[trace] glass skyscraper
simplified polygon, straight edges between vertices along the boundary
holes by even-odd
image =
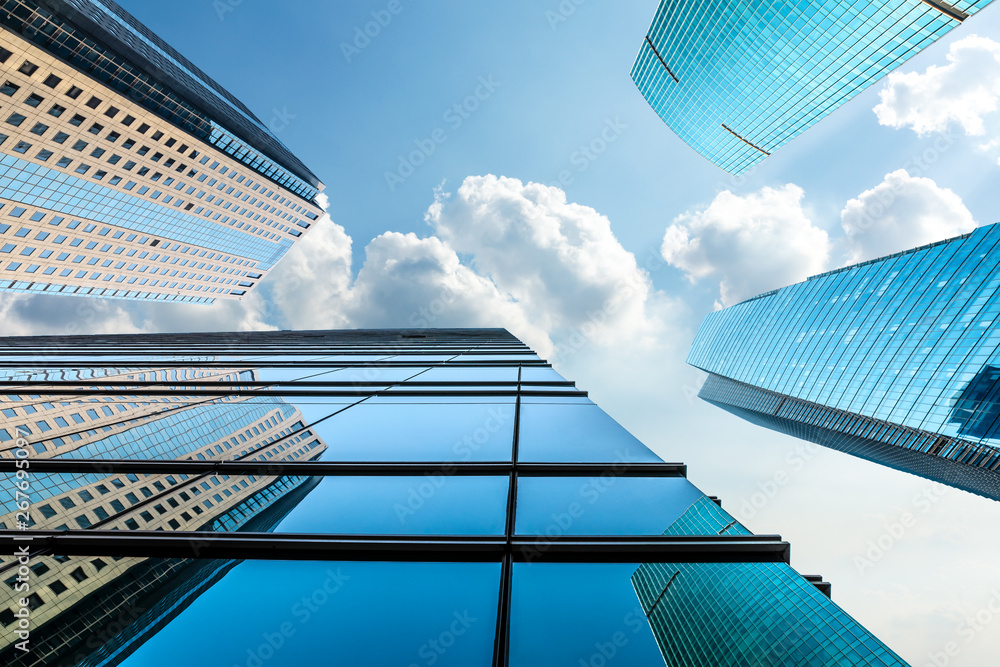
[[[687,480],[685,465],[662,461],[513,336],[502,330],[398,330],[9,338],[0,340],[3,440],[0,461],[0,660],[9,665],[405,665],[554,665],[773,664],[778,665],[905,664],[829,599],[829,585],[789,567],[789,545],[776,536],[754,536]]]
[[[926,478],[995,499],[1000,499],[1000,402],[1000,296],[1000,225],[990,225],[956,238],[818,275],[798,284],[769,292],[709,315],[699,329],[687,361],[710,374],[699,396],[755,423]]]
[[[679,0],[662,0],[632,70],[632,77],[643,96],[661,118],[687,144],[725,171],[741,174],[993,1],[989,0],[894,0],[874,3],[855,0]]]
[[[246,106],[111,0],[0,0],[0,187],[0,290],[198,303],[244,297],[323,213],[315,199],[324,186]]]

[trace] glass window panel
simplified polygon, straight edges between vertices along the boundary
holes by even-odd
[[[462,477],[437,474],[417,477],[325,477],[290,513],[277,528],[278,532],[349,534],[409,534],[500,535],[504,533],[509,480],[505,477]]]
[[[483,367],[441,367],[433,368],[413,379],[419,381],[458,382],[465,382],[484,381],[517,383],[518,371],[517,366],[505,366],[493,367],[485,366]]]
[[[535,367],[530,366],[522,368],[521,377],[522,381],[551,381],[562,382],[567,380],[552,368],[548,367]]]
[[[273,530],[292,533],[425,535],[429,534],[500,535],[504,531],[508,483],[507,477],[481,477],[449,476],[446,472],[426,476],[388,477],[271,477],[215,474],[169,475],[32,474],[31,490],[35,503],[48,505],[53,511],[48,517],[40,510],[31,514],[36,529],[50,530],[67,523],[71,529],[84,528],[187,531]],[[14,495],[16,476],[7,472],[0,480],[0,493],[7,493],[11,500],[0,503],[0,521],[16,526]],[[98,485],[114,489],[110,495],[101,494]]]
[[[646,478],[618,477],[609,474],[603,477],[585,478],[563,478],[519,477],[516,528],[518,534],[547,536],[574,535],[660,535],[697,500],[704,495],[685,478],[671,477]]]
[[[629,578],[639,564],[542,564],[514,563],[513,568],[511,612],[510,664],[525,667],[556,665],[605,665],[617,667],[662,667],[664,662]]]
[[[307,562],[156,559],[75,557],[41,557],[51,570],[33,580],[46,603],[32,613],[38,624],[68,610],[32,642],[32,656],[44,649],[67,664],[105,664],[108,659],[125,667],[171,667],[178,665],[298,667],[321,664],[357,667],[372,665],[428,665],[462,667],[491,664],[495,628],[500,565],[492,563],[446,564],[426,563]],[[48,584],[58,581],[71,589],[55,597]],[[101,637],[100,642],[63,641],[83,635]],[[81,567],[88,578],[78,584],[70,573]],[[72,623],[85,624],[85,633]]]
[[[519,459],[525,461],[541,461],[610,462],[620,460],[635,462],[659,462],[659,458],[608,415],[591,402],[572,404],[559,403],[539,404],[522,401],[520,420],[519,445]]]
[[[509,461],[511,457],[515,408],[512,403],[392,403],[374,399],[352,407],[317,425],[316,432],[330,445],[324,456],[324,460],[362,461]],[[303,414],[311,414],[310,410],[303,405]]]

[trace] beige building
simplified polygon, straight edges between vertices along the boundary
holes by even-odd
[[[27,0],[15,0],[16,10],[0,18],[0,255],[0,290],[198,303],[243,297],[317,221],[323,212],[315,200],[323,185],[245,106],[117,6],[100,2],[49,2],[46,9]]]

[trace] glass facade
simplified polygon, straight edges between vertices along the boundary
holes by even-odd
[[[668,665],[859,665],[907,665],[904,661],[878,641],[813,585],[784,563],[661,563],[641,565],[631,579]],[[681,535],[716,534],[749,534],[748,530],[710,500],[701,497],[667,529],[666,534]],[[757,613],[748,616],[747,609],[758,609]]]
[[[870,664],[903,664],[824,595],[829,586],[798,574],[788,565],[789,545],[776,536],[752,536],[686,479],[686,466],[662,461],[513,336],[502,330],[403,330],[14,338],[0,340],[0,652],[4,665],[300,665],[330,659],[341,665],[520,665],[678,665],[676,655],[715,656],[686,664],[847,664],[848,656]],[[720,653],[745,627],[758,633],[729,660]],[[762,609],[761,600],[786,600]]]
[[[0,291],[38,292],[206,304],[245,296],[323,214],[315,198],[323,186],[244,105],[110,0],[0,0],[0,58],[5,74],[0,85]],[[137,255],[160,263],[129,260]],[[80,246],[89,252],[76,252],[64,246]]]
[[[707,2],[662,0],[632,70],[632,77],[644,97],[661,118],[686,143],[726,172],[741,174],[991,2],[987,0],[962,0],[946,3],[941,0],[895,0],[873,3],[856,0],[711,0]]]
[[[989,225],[957,238],[815,276],[804,282],[776,290],[708,315],[694,340],[687,362],[711,374],[700,396],[754,422],[981,495],[1000,500],[997,384],[1000,361],[1000,225]]]

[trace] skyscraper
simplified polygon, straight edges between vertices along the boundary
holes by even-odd
[[[990,3],[992,0],[901,0],[883,3],[864,3],[847,0],[752,0],[738,3],[715,0],[704,2],[662,0],[633,66],[632,77],[645,99],[677,136],[717,166],[734,174],[741,174]]]
[[[696,651],[707,640],[723,648],[744,625],[761,631],[739,657],[799,666],[803,655],[893,665],[905,663],[825,596],[830,587],[789,567],[789,545],[776,536],[753,536],[686,479],[685,465],[663,462],[510,333],[492,330],[323,331],[166,335],[8,338],[0,340],[7,402],[2,412],[11,439],[0,452],[0,501],[18,524],[0,531],[0,579],[27,590],[0,594],[0,633],[17,631],[22,617],[56,624],[33,627],[26,653],[13,653],[25,664],[39,664],[40,655],[86,655],[83,665],[192,664],[260,666],[313,664],[334,655],[338,665],[591,665],[656,666],[678,649]],[[62,601],[77,585],[93,587],[67,611]],[[708,610],[725,612],[729,628],[702,623]],[[96,559],[116,575],[100,586]],[[12,500],[22,481],[29,509]],[[699,585],[707,575],[716,586],[707,592]],[[103,649],[84,651],[96,635]],[[762,628],[776,624],[789,632],[767,633]],[[51,433],[57,415],[68,423]]]
[[[959,237],[818,275],[798,284],[769,292],[709,315],[699,329],[687,361],[710,374],[699,396],[754,423],[990,498],[1000,499],[1000,450],[998,444],[997,368],[1000,364],[1000,246],[1000,225],[989,225]]]
[[[4,69],[0,84],[0,290],[198,303],[239,298],[254,286],[323,213],[315,200],[323,185],[247,107],[111,0],[1,0],[0,9],[0,61]]]

